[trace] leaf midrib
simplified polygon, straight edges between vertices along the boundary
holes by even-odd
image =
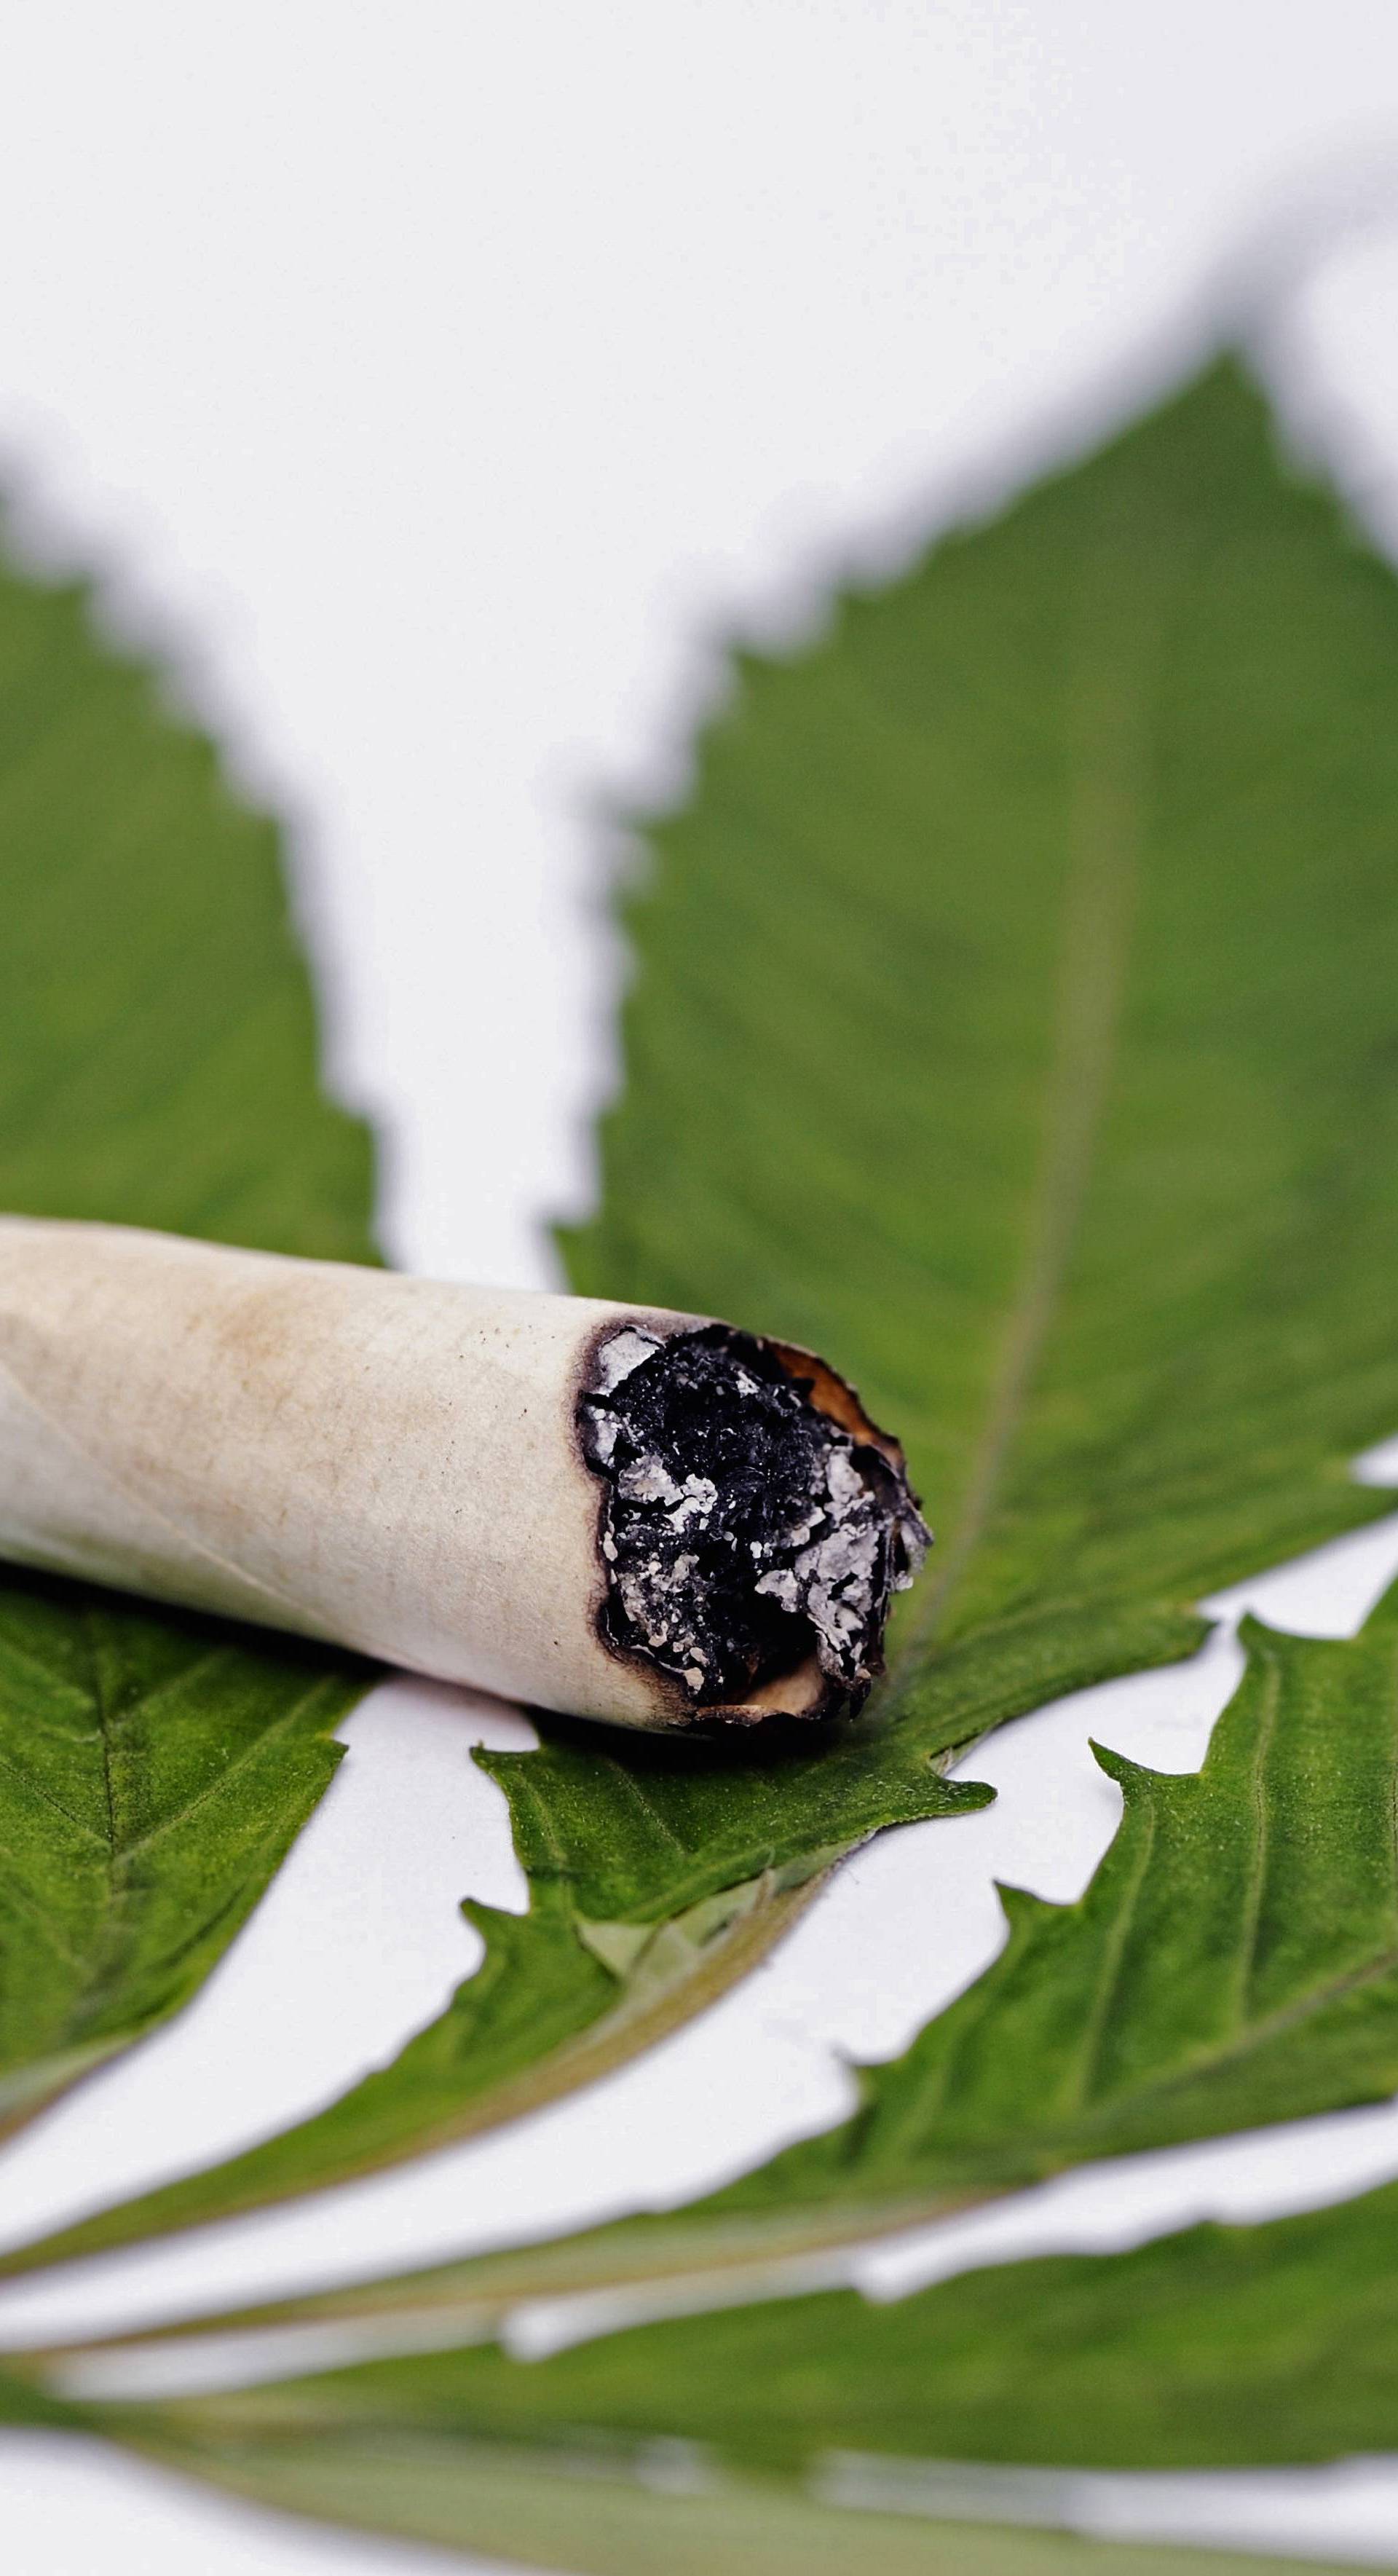
[[[54,2055],[77,2038],[100,2007],[100,1997],[112,1974],[111,1955],[120,1949],[117,1919],[124,1886],[120,1884],[117,1802],[114,1777],[112,1737],[100,1646],[93,1613],[85,1606],[79,1609],[76,1623],[84,1644],[90,1676],[89,1689],[97,1721],[108,1837],[101,1906],[87,1950],[89,1968],[83,1989],[74,1997],[49,2052]]]
[[[1036,1173],[1029,1194],[1024,1257],[1002,1332],[983,1425],[972,1457],[962,1514],[939,1571],[908,1626],[890,1678],[894,1688],[923,1657],[984,1537],[1022,1419],[1039,1358],[1054,1321],[1085,1206],[1117,1053],[1132,929],[1132,908],[1141,825],[1145,693],[1140,672],[1116,669],[1100,672],[1100,692],[1083,687],[1084,757],[1073,781],[1063,902],[1063,932],[1051,1050],[1053,1070]]]
[[[1282,1697],[1282,1674],[1276,1654],[1268,1654],[1261,1666],[1263,1717],[1254,1740],[1249,1776],[1254,1829],[1243,1914],[1236,1985],[1238,2030],[1241,2038],[1250,2027],[1246,2015],[1255,1977],[1263,1905],[1270,1865],[1272,1818],[1266,1790],[1267,1768],[1277,1729]]]
[[[1124,2097],[1129,2103],[1148,2103],[1265,2045],[1351,1994],[1398,1970],[1398,1940],[1369,1960],[1296,1998],[1217,2044],[1126,2096],[1102,2106],[1103,2117],[1119,2108]]]
[[[116,1925],[128,1891],[131,1860],[225,1794],[231,1782],[281,1738],[301,1726],[319,1691],[319,1682],[312,1682],[272,1725],[261,1730],[219,1774],[173,1811],[125,1842],[119,1836],[110,1715],[91,1612],[84,1612],[80,1617],[88,1655],[90,1700],[96,1717],[107,1828],[106,1843],[96,1829],[71,1818],[75,1828],[91,1838],[101,1855],[102,1901],[90,1937],[81,1954],[66,1952],[83,1980],[47,2053],[56,2054],[79,2038],[99,2010],[113,1973],[110,1955],[116,1943]],[[212,1647],[189,1668],[192,1673],[219,1659],[226,1650]],[[137,1699],[129,1713],[133,1717],[158,1697],[167,1683]],[[31,1782],[39,1796],[58,1806],[40,1782]],[[29,1783],[33,1775],[19,1773]]]
[[[1042,2153],[1064,2129],[1076,2139],[1107,2131],[1120,2116],[1159,2101],[1263,2047],[1342,2000],[1398,1971],[1398,1940],[1366,1962],[1314,1988],[1222,2042],[1203,2047],[1187,2061],[1077,2114],[1057,2132],[1040,2133],[1037,2143]],[[958,2141],[950,2151],[957,2155],[1014,2143],[1004,2131],[992,2131]],[[996,2197],[1019,2184],[988,2181],[986,2197]],[[871,2172],[869,2182],[880,2197],[884,2188]],[[938,2182],[927,2186],[939,2194],[947,2186]],[[1032,2148],[1036,2143],[1032,2136],[1025,2141]],[[1121,2149],[1122,2154],[1147,2150]],[[907,2167],[899,2168],[906,2183]],[[1056,2164],[1042,2171],[1061,2170]]]

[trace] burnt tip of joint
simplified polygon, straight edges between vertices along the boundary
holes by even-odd
[[[597,1344],[577,1409],[584,1457],[602,1485],[598,1540],[604,1585],[598,1630],[609,1648],[662,1676],[675,1698],[677,1722],[758,1723],[768,1718],[821,1718],[858,1709],[882,1666],[883,1637],[893,1593],[911,1583],[930,1542],[897,1445],[868,1421],[851,1390],[814,1356],[716,1323],[661,1335],[640,1319],[618,1325]]]

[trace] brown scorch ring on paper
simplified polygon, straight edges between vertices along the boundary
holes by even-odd
[[[815,1718],[858,1707],[878,1669],[890,1594],[911,1580],[927,1543],[897,1445],[867,1420],[851,1390],[816,1357],[707,1319],[592,1300],[435,1283],[349,1265],[307,1262],[101,1225],[0,1218],[0,1557],[336,1642],[408,1668],[550,1709],[635,1728],[754,1723],[777,1712]]]
[[[797,1714],[860,1705],[881,1666],[882,1639],[893,1590],[907,1588],[929,1544],[896,1447],[862,1419],[851,1393],[811,1358],[716,1323],[667,1337],[631,1324],[603,1339],[592,1387],[580,1404],[587,1458],[606,1486],[601,1543],[608,1578],[600,1629],[620,1652],[649,1660],[677,1686],[694,1712],[719,1709],[729,1716],[781,1706]],[[839,1392],[842,1420],[811,1400],[821,1377]]]

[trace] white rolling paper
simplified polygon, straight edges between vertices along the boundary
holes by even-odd
[[[0,1554],[18,1562],[348,1645],[374,1657],[549,1708],[635,1728],[828,1710],[859,1698],[875,1663],[888,1591],[917,1559],[920,1529],[896,1451],[822,1363],[698,1318],[562,1296],[472,1288],[96,1225],[0,1218]],[[703,1384],[669,1403],[651,1444],[614,1409],[660,1385],[676,1350]],[[738,1646],[715,1634],[715,1565],[728,1585],[747,1566]],[[797,1499],[772,1495],[809,1453],[817,1460]],[[700,1473],[672,1452],[692,1436]]]

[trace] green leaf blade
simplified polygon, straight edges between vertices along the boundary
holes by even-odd
[[[1063,1906],[1005,1888],[1009,1938],[996,1959],[891,2063],[861,2069],[862,2104],[853,2117],[683,2209],[622,2220],[551,2243],[257,2311],[259,2326],[314,2317],[451,2318],[492,2330],[514,2301],[626,2285],[664,2299],[703,2276],[706,2302],[726,2280],[731,2296],[769,2297],[792,2285],[810,2255],[911,2227],[1079,2166],[1382,2100],[1398,2089],[1398,1947],[1393,1823],[1398,1797],[1398,1587],[1350,1641],[1293,1637],[1246,1622],[1247,1668],[1198,1774],[1155,1774],[1112,1754],[1099,1757],[1124,1786],[1123,1821],[1082,1899]]]
[[[1204,2224],[1119,2254],[1046,2256],[969,2272],[885,2305],[839,2290],[637,2326],[526,2364],[490,2345],[360,2364],[268,2390],[176,2401],[173,2414],[226,2440],[266,2425],[286,2406],[306,2429],[408,2433],[561,2446],[569,2437],[701,2441],[725,2463],[788,2474],[807,2470],[824,2454],[1103,2469],[1241,2468],[1306,2463],[1392,2451],[1398,2438],[1398,2184],[1335,2207],[1251,2227]]]
[[[267,2207],[477,2136],[605,2075],[712,2002],[753,1967],[815,1893],[821,1874],[813,1867],[789,1886],[765,1877],[649,1927],[580,1917],[567,1888],[545,1875],[532,1884],[530,1912],[519,1918],[473,1903],[463,1909],[488,1940],[484,1962],[458,1989],[445,2013],[411,2038],[398,2055],[320,2112],[233,2157],[95,2213],[0,2256],[0,2278],[30,2272]]]
[[[1293,2576],[1295,2560],[1083,2537],[1075,2533],[835,2506],[787,2481],[721,2475],[684,2445],[644,2447],[638,2453],[590,2441],[561,2450],[357,2429],[353,2437],[197,2442],[148,2427],[140,2446],[156,2461],[266,2506],[572,2576],[702,2576],[721,2566],[727,2576],[862,2576],[873,2565],[885,2576]],[[1318,2576],[1344,2576],[1340,2567],[1308,2560]]]
[[[1377,1287],[1394,1222],[1385,1190],[1396,1098],[1377,1068],[1391,1034],[1390,978],[1373,940],[1389,938],[1398,612],[1391,574],[1358,550],[1328,496],[1279,473],[1261,400],[1232,366],[1220,366],[1157,416],[876,596],[844,600],[828,638],[785,667],[745,660],[735,701],[708,733],[695,804],[650,831],[657,865],[628,915],[641,966],[626,1011],[630,1088],[605,1125],[603,1210],[566,1240],[578,1286],[710,1306],[828,1350],[904,1437],[941,1541],[924,1593],[948,1642],[1060,1606],[1192,1598],[1383,1510],[1343,1480],[1343,1458],[1398,1413],[1398,1377]],[[903,1622],[906,1662],[920,1662],[924,1606]],[[1365,827],[1336,835],[1335,794]],[[1361,1084],[1378,1125],[1353,1114]]]
[[[238,1641],[237,1632],[37,1579],[0,1588],[0,1798],[8,1853],[0,1894],[0,2128],[30,2115],[70,2081],[169,2016],[195,1991],[249,1913],[326,1788],[341,1754],[331,1732],[360,1694],[364,1678],[354,1663],[276,1639]]]
[[[996,2527],[1013,2496],[1029,2522],[1084,2503],[1049,2489],[996,2489],[996,2465],[1095,2470],[1241,2469],[1323,2462],[1391,2451],[1398,2436],[1398,2184],[1337,2208],[1253,2227],[1201,2226],[1118,2255],[1050,2256],[969,2273],[884,2306],[836,2291],[642,2325],[527,2363],[487,2345],[363,2363],[270,2387],[135,2406],[89,2404],[82,2417],[222,2485],[376,2527],[576,2564],[577,2550],[530,2503],[568,2477],[661,2486],[694,2502],[669,2516],[668,2550],[717,2549],[725,2567],[772,2540],[776,2567],[888,2565],[999,2573],[1037,2566],[1169,2568],[1171,2549]],[[628,2553],[644,2545],[676,2564],[642,2514],[593,2522],[581,2482],[574,2502],[603,2571],[657,2563]],[[901,2499],[899,2519],[831,2510],[854,2464],[867,2501]],[[1251,2552],[1211,2562],[1243,2572],[1269,2563]],[[60,2408],[39,2383],[15,2410]],[[986,2524],[957,2523],[977,2487]],[[1191,2547],[1180,2569],[1212,2563]]]
[[[783,1747],[760,1740],[730,1749],[657,1737],[615,1745],[589,1730],[554,1723],[536,1753],[479,1753],[476,1760],[508,1792],[517,1850],[534,1884],[557,1878],[570,1888],[579,1911],[587,1917],[643,1922],[664,1919],[729,1887],[855,1843],[888,1824],[975,1812],[990,1800],[979,1785],[946,1783],[925,1747],[878,1727],[848,1729],[811,1751],[797,1729]]]
[[[1398,925],[1390,816],[1398,809],[1398,587],[1322,489],[1279,464],[1264,401],[1236,364],[1222,360],[1160,411],[979,528],[953,534],[888,589],[841,599],[822,640],[783,664],[740,656],[731,700],[706,734],[688,808],[647,827],[654,867],[626,910],[638,967],[624,1013],[625,1092],[604,1124],[601,1208],[566,1244],[579,1289],[716,1311],[825,1350],[904,1437],[940,1540],[925,1582],[899,1610],[887,1679],[860,1723],[837,1741],[749,1751],[607,1739],[545,1719],[540,1752],[491,1758],[532,1884],[564,1887],[581,1922],[662,1925],[765,1872],[800,1874],[886,1824],[948,1812],[940,1772],[953,1750],[1052,1697],[1189,1653],[1204,1632],[1195,1604],[1217,1586],[1374,1519],[1387,1498],[1349,1481],[1346,1459],[1398,1421],[1398,1356],[1385,1285],[1398,1255],[1398,1057],[1390,961]],[[1070,2127],[1068,2031],[1054,2065],[1062,2135],[997,2139],[987,2072],[976,2099],[958,2079],[941,2180],[958,2194],[1040,2168]],[[1096,2064],[1073,2119],[1106,2136],[1105,2084],[1130,2085],[1130,2054],[1103,1918]],[[1286,1989],[1290,1902],[1275,1865],[1250,1977],[1260,1997]],[[1149,2008],[1222,2032],[1230,2006],[1202,1968]],[[1222,2117],[1225,2072],[1170,2077],[1176,2119]],[[1290,2098],[1281,2039],[1269,2091],[1259,2039],[1236,2101]],[[1382,1978],[1343,2008],[1384,2064]],[[404,2055],[397,2154],[410,2143],[422,2054]],[[1157,1949],[1138,1921],[1121,1972],[1144,1994]],[[1351,2080],[1338,1999],[1326,2091]],[[1149,1791],[1154,1831],[1183,1832],[1182,1809]],[[387,2153],[388,2077],[375,2093],[374,2135]],[[349,2159],[355,2115],[339,2106],[335,2153]],[[474,2123],[480,2099],[462,2062],[462,2117]],[[1226,1906],[1223,1860],[1198,1902]]]
[[[751,2191],[780,2199],[793,2189],[896,2192],[1024,2181],[1090,2158],[1134,2152],[1380,2097],[1398,2083],[1398,1916],[1392,1824],[1398,1785],[1398,1596],[1390,1593],[1353,1641],[1294,1638],[1246,1623],[1247,1669],[1198,1774],[1155,1775],[1112,1755],[1100,1756],[1126,1794],[1122,1826],[1082,1900],[1068,1908],[1010,1896],[1010,1940],[996,1963],[891,2066],[866,2072],[867,2104],[848,2133],[801,2147],[725,2197],[736,2208]]]
[[[0,1206],[18,1212],[150,1226],[320,1257],[373,1261],[371,1140],[364,1124],[325,1097],[312,991],[288,910],[279,830],[233,795],[210,743],[172,715],[150,673],[95,641],[87,592],[26,581],[7,569],[0,576],[0,818],[6,934],[0,958]]]
[[[234,798],[210,745],[169,711],[151,674],[96,641],[86,592],[27,581],[0,562],[0,892],[0,1208],[150,1226],[326,1257],[373,1261],[369,1131],[323,1094],[312,990],[289,916],[277,828]],[[351,1658],[5,1569],[0,1590],[0,2123],[18,2121],[186,2002],[228,1946],[327,1786],[339,1755],[330,1734],[366,1686],[367,1669]]]

